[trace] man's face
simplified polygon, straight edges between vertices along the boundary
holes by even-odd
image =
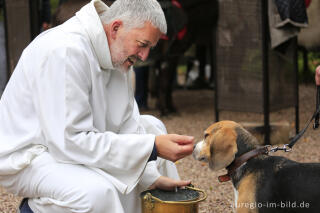
[[[131,66],[138,60],[142,60],[143,61],[147,59],[150,49],[156,45],[161,35],[160,29],[154,27],[150,22],[145,22],[145,25],[141,28],[133,28],[129,30],[125,29],[122,23],[117,29],[115,33],[114,39],[109,43],[112,61],[114,67],[119,69],[122,71],[128,71]]]

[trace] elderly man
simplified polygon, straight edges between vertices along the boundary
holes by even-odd
[[[27,198],[21,207],[22,211],[29,211],[47,213],[81,212],[100,213],[104,212],[117,213],[140,212],[139,192],[148,188],[170,189],[187,185],[191,181],[180,181],[173,162],[192,153],[194,137],[166,133],[163,123],[153,116],[140,116],[133,94],[130,77],[132,71],[131,66],[138,60],[145,60],[151,48],[156,45],[161,35],[166,32],[166,23],[162,9],[156,0],[116,0],[109,9],[101,0],[94,0],[85,6],[72,18],[62,25],[42,33],[25,49],[13,74],[5,90],[0,103],[0,184],[12,193]]]

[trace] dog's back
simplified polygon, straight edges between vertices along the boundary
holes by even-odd
[[[237,207],[253,206],[260,212],[269,213],[282,212],[304,212],[319,212],[320,206],[320,163],[301,163],[290,160],[284,157],[274,156],[261,156],[250,160],[236,171],[232,176],[232,181],[236,190],[239,194]],[[249,201],[247,197],[251,197]]]
[[[270,156],[261,160],[261,162],[255,162],[256,171],[259,177],[256,184],[256,203],[262,203],[263,205],[259,212],[319,212],[320,206],[320,163],[299,163],[283,157]],[[281,211],[275,211],[275,209],[279,210]]]

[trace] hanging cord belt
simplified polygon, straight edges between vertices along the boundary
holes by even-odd
[[[278,147],[270,148],[269,151],[270,152],[275,152],[279,150],[286,151],[284,152],[289,152],[293,149],[292,148],[296,143],[302,136],[306,131],[312,121],[315,120],[313,125],[313,129],[315,129],[319,128],[319,123],[320,105],[320,86],[317,86],[316,103],[316,109],[310,120],[307,123],[303,129],[297,134],[292,138],[290,139],[289,144],[286,144],[282,147]],[[271,146],[268,145],[268,147],[271,147]]]

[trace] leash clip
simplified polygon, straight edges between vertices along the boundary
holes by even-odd
[[[285,152],[291,152],[292,150],[293,149],[289,147],[289,144],[284,144],[284,146],[282,147],[277,147],[279,146],[273,147],[271,145],[267,145],[268,151],[268,152],[272,152],[274,153],[280,150],[281,150]]]

